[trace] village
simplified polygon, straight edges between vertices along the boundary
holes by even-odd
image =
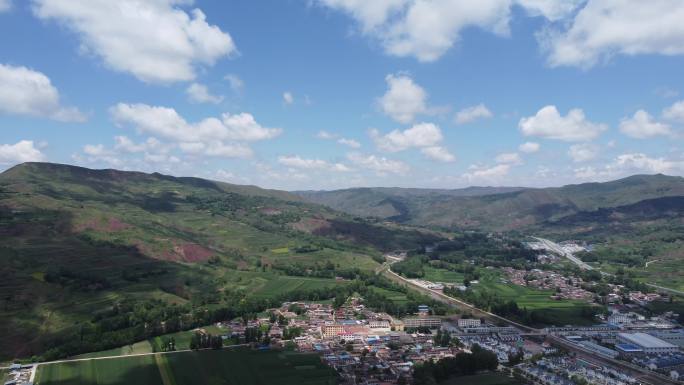
[[[601,323],[590,327],[574,326],[547,328],[538,336],[511,326],[494,325],[482,319],[456,316],[440,317],[432,315],[429,307],[424,305],[418,307],[415,314],[400,319],[366,308],[361,297],[352,297],[338,309],[326,303],[287,302],[278,308],[269,309],[269,316],[247,321],[238,320],[220,324],[231,331],[226,337],[244,343],[251,330],[262,329],[269,346],[306,352],[317,352],[325,363],[337,371],[343,384],[412,384],[412,373],[417,365],[430,361],[434,362],[463,353],[470,353],[476,345],[494,353],[498,360],[500,371],[522,383],[534,383],[554,385],[572,385],[582,378],[591,384],[620,385],[639,384],[638,379],[610,365],[583,360],[573,353],[550,342],[548,336],[554,336],[575,347],[578,351],[629,362],[676,381],[684,370],[684,355],[680,352],[684,344],[684,332],[675,322],[659,317],[647,318],[621,308],[611,308],[614,312]]]

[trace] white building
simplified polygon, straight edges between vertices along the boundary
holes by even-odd
[[[676,352],[680,349],[675,345],[648,334],[642,333],[619,333],[617,338],[618,342],[628,344],[634,345],[642,349],[646,354],[667,353]]]
[[[477,327],[481,326],[481,320],[477,319],[476,319],[460,318],[462,319],[458,319],[457,324],[459,328],[462,328]]]
[[[645,332],[651,335],[662,340],[678,346],[681,348],[684,348],[684,330],[679,329],[677,330],[653,330]]]
[[[378,330],[381,331],[390,331],[391,327],[390,322],[386,320],[373,320],[368,322],[368,326],[372,329]]]
[[[440,318],[432,317],[417,317],[415,318],[407,318],[403,320],[405,328],[416,328],[420,327],[439,328],[441,325],[442,320]]]
[[[632,319],[629,314],[619,313],[613,313],[607,319],[608,323],[613,324],[623,324],[628,323],[632,321]]]

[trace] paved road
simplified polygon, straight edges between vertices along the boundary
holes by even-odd
[[[567,258],[577,265],[582,269],[587,270],[594,270],[593,267],[585,263],[571,253],[565,252],[561,247],[561,246],[554,242],[549,240],[537,237],[531,237],[542,243],[550,250],[559,254]],[[646,283],[648,286],[677,295],[684,296],[684,291],[682,291],[653,284],[651,283]],[[646,267],[648,267],[648,264],[659,261],[658,260],[654,260],[646,263]],[[597,269],[601,274],[606,275],[611,275],[613,274],[606,273]]]
[[[645,284],[647,285],[654,288],[669,292],[675,294],[679,295],[684,296],[684,291],[682,291],[665,287],[656,285],[654,284],[649,283]]]
[[[593,267],[582,261],[571,253],[566,251],[558,244],[552,241],[545,239],[537,237],[532,237],[540,242],[544,244],[547,249],[552,251],[560,255],[565,257],[577,265],[580,269],[587,270],[593,270]]]

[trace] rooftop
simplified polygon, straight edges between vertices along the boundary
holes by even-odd
[[[620,337],[636,345],[646,348],[672,348],[677,346],[672,344],[655,337],[648,334],[642,333],[619,333]]]

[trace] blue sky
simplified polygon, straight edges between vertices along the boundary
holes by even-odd
[[[24,161],[49,161],[93,167],[151,171],[285,189],[328,189],[359,186],[387,186],[455,188],[471,185],[511,185],[548,186],[613,179],[636,173],[683,175],[684,69],[684,4],[677,0],[636,1],[530,0],[258,0],[209,1],[169,0],[0,0],[0,170]]]

